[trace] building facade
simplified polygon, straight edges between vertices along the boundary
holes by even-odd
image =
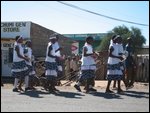
[[[106,36],[106,33],[89,33],[85,34],[63,34],[63,36],[67,37],[74,40],[78,41],[79,45],[78,43],[78,49],[79,47],[78,52],[80,55],[82,52],[82,47],[84,46],[85,40],[88,36],[93,36],[94,40],[93,47],[95,49],[99,46],[102,39],[103,38]]]
[[[15,41],[15,37],[18,35],[20,35],[24,38],[24,42],[27,40],[31,40],[32,42],[32,46],[33,54],[35,57],[36,58],[41,57],[45,57],[46,53],[46,48],[49,40],[49,36],[54,33],[56,33],[57,32],[48,29],[32,22],[28,21],[23,21],[25,22],[1,22],[1,68],[2,72],[1,75],[4,76],[11,76],[11,68],[13,56],[13,46]],[[72,43],[74,42],[73,40],[63,36],[64,35],[59,34],[60,37],[59,40],[60,45],[64,48],[62,54],[68,55],[72,52],[71,47]]]

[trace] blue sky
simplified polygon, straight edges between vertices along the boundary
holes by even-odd
[[[31,21],[38,24],[62,34],[66,34],[85,33],[105,33],[109,31],[115,27],[115,26],[124,25],[130,28],[132,26],[140,28],[147,41],[146,40],[146,45],[149,45],[149,26],[144,26],[136,25],[117,21],[108,19],[106,18],[95,15],[82,11],[66,6],[55,1],[5,1],[1,1],[1,21]],[[149,1],[131,1],[133,2],[127,1],[64,1],[65,3],[69,3],[80,7],[86,9],[105,15],[117,18],[135,22],[140,23],[147,24],[149,25]]]

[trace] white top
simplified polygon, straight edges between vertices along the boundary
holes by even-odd
[[[52,46],[51,54],[54,56],[55,56],[55,50],[53,44],[50,42],[49,41],[47,48],[46,54],[46,58],[45,61],[50,62],[57,62],[54,60],[56,59],[48,56],[49,47]]]
[[[112,39],[111,38],[109,47],[113,45],[114,44]]]
[[[94,58],[90,56],[86,56],[86,57],[82,55],[82,59],[81,60],[82,64],[80,65],[91,65],[96,64]],[[87,52],[85,53],[89,54],[92,54],[93,53],[93,49],[91,45],[86,43],[85,44],[83,47],[83,48],[86,47],[87,48]]]
[[[27,49],[27,53],[25,53],[25,57],[26,55],[30,60],[29,61],[25,61],[27,65],[31,65],[32,67],[32,61],[31,63],[32,55],[32,49],[29,47],[24,48]]]
[[[114,49],[112,53],[114,56],[119,56],[118,53],[118,45],[114,43],[112,43],[109,48],[109,50],[112,46]],[[111,57],[108,57],[108,64],[116,64],[120,62],[120,59]]]
[[[58,42],[55,42],[52,46],[54,47],[55,51],[59,49],[60,47]],[[59,57],[61,57],[60,51],[56,51],[58,52],[55,52],[55,55]],[[51,42],[48,43],[51,44]]]
[[[20,55],[24,56],[24,51],[23,53],[24,50],[21,44],[16,42],[14,43],[13,54],[13,62],[19,62],[25,60],[21,58],[20,57],[19,58],[15,49],[16,46],[20,47],[19,48]]]
[[[53,44],[55,51],[59,49],[60,47],[58,42],[56,42]],[[59,57],[61,56],[60,51],[56,51],[58,52],[55,52],[55,55]]]
[[[124,54],[124,50],[122,44],[117,44],[118,46],[118,53],[120,53]]]
[[[122,44],[117,44],[118,46],[118,54],[122,53],[122,55],[118,55],[123,57],[126,58],[124,56],[125,52],[123,48]],[[119,61],[122,62],[124,60],[120,61],[122,60]]]

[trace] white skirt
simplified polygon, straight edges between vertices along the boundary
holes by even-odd
[[[81,70],[96,70],[96,65],[81,65]]]
[[[47,69],[45,73],[46,76],[53,76],[57,77],[57,72],[58,71],[54,70]]]
[[[120,69],[120,64],[119,63],[117,64],[108,64],[107,67],[107,79],[110,80],[121,80],[123,78],[123,74],[121,68]]]

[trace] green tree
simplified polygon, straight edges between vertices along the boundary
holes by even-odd
[[[143,36],[140,29],[139,28],[131,27],[131,29],[130,29],[123,25],[124,26],[118,26],[114,28],[106,34],[106,35],[102,40],[99,47],[98,46],[97,51],[101,51],[108,50],[109,45],[110,43],[111,37],[115,34],[120,35],[122,37],[123,41],[123,46],[125,46],[127,42],[127,38],[130,37],[133,39],[133,46],[135,50],[138,48],[142,47],[142,46],[146,41],[145,37]]]

